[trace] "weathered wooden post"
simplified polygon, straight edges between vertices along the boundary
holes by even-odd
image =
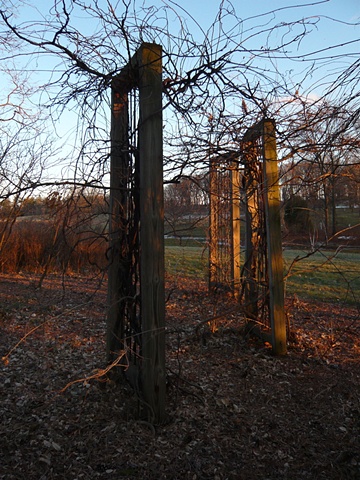
[[[125,347],[123,343],[125,332],[125,322],[124,318],[126,305],[125,299],[129,294],[128,290],[129,286],[129,251],[126,230],[126,221],[127,215],[129,163],[128,114],[128,94],[122,83],[115,79],[112,85],[111,132],[110,183],[109,257],[108,282],[108,307],[107,330],[107,359],[110,364]]]
[[[284,307],[284,295],[283,262],[281,237],[280,194],[275,129],[275,123],[271,120],[264,120],[263,125],[263,170],[265,193],[265,211],[268,254],[268,266],[270,306],[272,345],[275,354],[285,354],[287,350],[286,339],[286,323]]]
[[[110,362],[122,352],[126,352],[125,367],[134,367],[136,389],[141,398],[142,412],[150,422],[161,423],[165,418],[165,309],[164,274],[164,226],[162,124],[162,50],[160,45],[144,43],[112,84],[112,101],[110,205],[111,209],[110,230],[110,258],[108,294],[107,355]],[[129,119],[128,97],[131,90],[138,90],[138,101],[133,94],[133,105],[139,109],[139,120],[137,124]],[[130,146],[129,135],[132,141]]]
[[[138,53],[139,77],[139,106],[140,110],[139,129],[140,183],[141,253],[141,306],[142,328],[142,361],[141,378],[145,402],[149,405],[152,411],[147,413],[149,417],[153,416],[157,423],[163,422],[165,413],[165,375],[165,305],[164,282],[164,220],[163,175],[162,109],[162,50],[159,45],[151,44],[143,44]]]
[[[237,158],[239,153],[234,151],[210,159],[210,215],[209,264],[209,289],[214,291],[218,289],[234,293],[235,298],[239,296],[241,270],[240,257],[240,175]]]
[[[219,267],[219,209],[218,183],[217,160],[214,158],[210,158],[210,192],[209,196],[210,220],[209,253],[209,289],[211,290],[217,284],[218,280],[217,270]]]
[[[238,298],[240,293],[241,261],[241,254],[240,250],[241,242],[240,225],[241,227],[240,218],[240,174],[239,167],[237,162],[233,162],[231,166],[231,179],[230,183],[231,189],[231,217],[232,221],[231,250],[232,262],[231,275],[233,292],[235,297]]]
[[[257,170],[258,165],[254,154],[254,150],[251,145],[247,145],[246,150],[245,173],[244,171],[245,181],[245,196],[246,200],[245,217],[245,249],[244,274],[245,286],[244,284],[245,309],[247,317],[255,321],[258,315],[258,304],[259,288],[258,284],[259,262],[259,255],[258,255],[260,231],[259,198],[259,173]]]
[[[286,321],[284,309],[284,290],[280,211],[280,194],[276,147],[275,124],[273,120],[265,119],[249,129],[243,137],[243,151],[245,159],[246,219],[246,246],[244,272],[245,305],[251,330],[257,333],[265,340],[270,341],[274,354],[286,354]],[[268,310],[269,322],[263,315]]]

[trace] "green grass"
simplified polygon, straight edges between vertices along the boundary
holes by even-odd
[[[286,283],[286,288],[287,296],[295,293],[300,297],[306,299],[315,299],[325,301],[345,302],[349,304],[359,304],[360,298],[360,254],[344,251],[339,252],[335,257],[335,251],[328,251],[318,252],[308,257],[301,260],[308,252],[299,250],[285,250],[284,257],[285,272],[287,273],[291,267]],[[295,259],[301,259],[293,264],[292,263]]]
[[[360,254],[347,251],[341,251],[335,257],[333,251],[318,252],[306,258],[301,259],[309,252],[305,250],[294,250],[286,249],[284,253],[284,270],[286,275],[291,270],[286,280],[286,296],[297,294],[299,298],[333,302],[343,302],[350,305],[360,304]],[[190,242],[183,246],[166,243],[166,249],[165,259],[167,273],[184,277],[198,278],[203,280],[207,278],[208,254],[206,246],[200,246]],[[301,260],[294,262],[295,258]]]
[[[358,208],[354,209],[344,208],[338,208],[337,210],[336,208],[337,224],[338,228],[345,228],[349,226],[349,225],[353,226],[359,224],[360,222],[360,213]]]
[[[166,246],[165,251],[165,265],[166,271],[172,275],[184,277],[198,278],[205,281],[207,275],[208,255],[206,248],[197,246]]]

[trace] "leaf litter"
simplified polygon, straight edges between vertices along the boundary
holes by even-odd
[[[225,295],[209,296],[205,284],[194,280],[168,278],[169,298],[167,304],[167,422],[163,425],[150,425],[138,419],[139,401],[127,383],[104,382],[105,352],[106,288],[95,279],[80,277],[48,277],[38,291],[33,277],[3,275],[0,282],[1,316],[0,354],[3,359],[1,370],[0,478],[5,480],[98,479],[290,479],[360,479],[360,328],[358,311],[345,305],[288,300],[287,306],[290,329],[289,353],[284,357],[272,357],[269,346],[244,334],[244,319],[236,310],[234,300]]]

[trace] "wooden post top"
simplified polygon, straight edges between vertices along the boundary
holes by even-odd
[[[162,56],[162,46],[154,43],[143,42],[127,64],[122,68],[121,72],[112,79],[111,88],[116,91],[123,92],[128,92],[134,88],[138,88],[139,84],[139,79],[141,74],[141,70],[146,67],[161,74],[162,68],[162,64],[161,60]]]

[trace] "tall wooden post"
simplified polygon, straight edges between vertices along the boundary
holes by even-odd
[[[107,359],[110,364],[124,347],[123,343],[124,333],[124,315],[125,303],[123,299],[127,297],[129,266],[128,258],[129,254],[126,235],[127,185],[129,164],[128,115],[128,95],[116,78],[112,85],[111,132],[111,151],[110,168],[111,172],[110,183],[110,212],[109,237],[110,241],[109,256],[110,262],[108,272],[108,309],[106,346],[107,350]]]
[[[136,366],[135,371],[134,387],[142,400],[143,412],[151,422],[162,423],[165,416],[165,309],[164,274],[164,230],[162,124],[162,51],[159,45],[144,43],[113,82],[112,89],[110,205],[111,210],[110,229],[110,258],[108,296],[109,303],[107,337],[107,353],[109,361],[126,348],[128,366]],[[137,89],[138,95],[139,121],[137,126],[132,124],[131,141],[130,145],[128,93]]]
[[[219,203],[218,180],[217,163],[214,158],[210,158],[210,197],[209,201],[210,213],[209,257],[209,289],[212,289],[218,281],[217,270],[219,267],[219,217],[218,219],[219,211]]]
[[[160,424],[164,419],[165,413],[165,375],[165,310],[164,277],[164,211],[163,188],[162,111],[162,50],[159,45],[151,44],[143,44],[137,54],[137,62],[139,70],[139,107],[140,111],[139,128],[140,186],[140,204],[141,284],[142,353],[141,379],[144,399],[149,408],[147,415],[150,420]]]
[[[231,276],[233,293],[236,298],[238,298],[240,293],[240,287],[241,267],[240,248],[241,242],[240,225],[240,174],[238,164],[235,161],[231,166],[231,206],[232,228],[232,236],[231,240],[232,244],[231,252],[232,260]]]
[[[254,147],[249,142],[245,149],[245,170],[244,174],[245,180],[245,192],[246,204],[245,215],[246,219],[245,224],[245,246],[244,275],[245,283],[244,287],[245,299],[245,309],[247,317],[252,320],[257,320],[258,314],[258,304],[259,288],[258,283],[259,261],[259,246],[260,224],[259,199],[259,179],[258,164]]]
[[[266,225],[268,253],[268,269],[269,285],[272,346],[275,354],[285,354],[287,349],[286,342],[286,324],[284,308],[284,290],[282,244],[281,239],[280,194],[277,159],[275,129],[275,123],[271,120],[264,120],[263,125],[263,153],[264,163],[263,169],[265,193],[264,198],[265,199]]]

